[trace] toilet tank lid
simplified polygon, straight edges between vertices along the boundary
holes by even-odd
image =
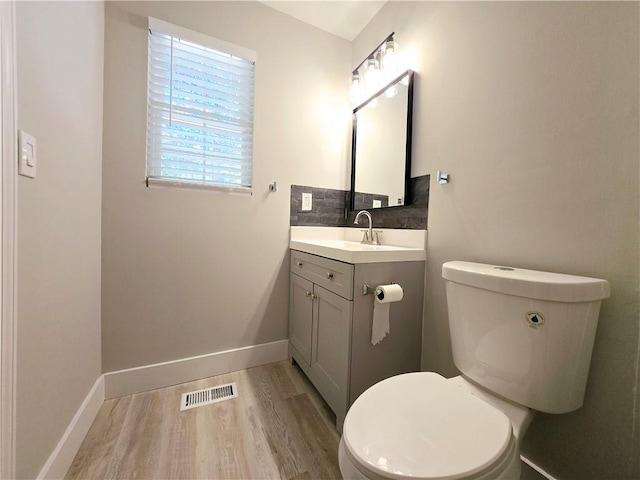
[[[541,300],[572,303],[597,301],[610,297],[609,283],[605,280],[587,277],[523,269],[498,265],[490,265],[478,263],[459,261],[451,261],[443,264],[442,271],[443,278],[452,282],[506,294]]]

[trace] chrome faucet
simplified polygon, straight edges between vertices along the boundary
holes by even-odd
[[[368,211],[364,210],[360,210],[354,219],[354,224],[359,224],[360,217],[364,215],[368,220],[368,230],[364,232],[364,236],[361,243],[366,244],[372,244],[379,245],[380,243],[378,236],[378,231],[375,232],[375,239],[374,241],[373,223],[371,215]]]

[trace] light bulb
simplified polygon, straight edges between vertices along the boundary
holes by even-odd
[[[359,102],[362,98],[362,87],[360,81],[359,73],[357,71],[353,73],[351,86],[350,89],[350,96],[351,102],[355,104]]]
[[[380,82],[380,72],[376,60],[372,57],[367,60],[367,66],[366,70],[364,74],[364,79],[365,87],[367,94],[371,94],[378,90]]]
[[[350,95],[351,103],[356,104],[360,102],[362,98],[362,93],[361,88],[359,82],[351,84]]]
[[[395,96],[398,92],[397,86],[394,84],[385,91],[385,95],[387,98],[391,98]]]
[[[391,39],[385,43],[383,60],[382,61],[384,69],[388,71],[391,75],[395,75],[398,69],[398,47],[396,43]]]

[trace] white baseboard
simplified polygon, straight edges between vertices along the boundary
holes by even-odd
[[[279,361],[287,359],[288,353],[288,339],[274,342],[235,349],[134,368],[111,372],[104,374],[105,384],[105,398],[109,399],[187,382]]]
[[[105,399],[104,378],[102,374],[96,381],[78,410],[55,448],[39,473],[36,479],[60,479],[64,478],[75,457],[99,410]]]
[[[521,454],[520,458],[522,461],[537,472],[544,477],[549,480],[556,480],[555,477],[554,477],[543,469],[527,458]]]
[[[151,390],[265,364],[285,360],[288,355],[288,339],[270,343],[246,347],[194,357],[103,374],[98,378],[78,410],[55,448],[39,473],[36,479],[59,479],[64,478],[105,399]]]

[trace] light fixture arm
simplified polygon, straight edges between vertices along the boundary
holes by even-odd
[[[365,58],[352,72],[355,76],[359,70],[365,63],[369,58],[375,58],[376,55],[381,49],[389,40],[393,40],[393,38],[395,34],[395,32],[393,32],[387,37],[368,55]]]

